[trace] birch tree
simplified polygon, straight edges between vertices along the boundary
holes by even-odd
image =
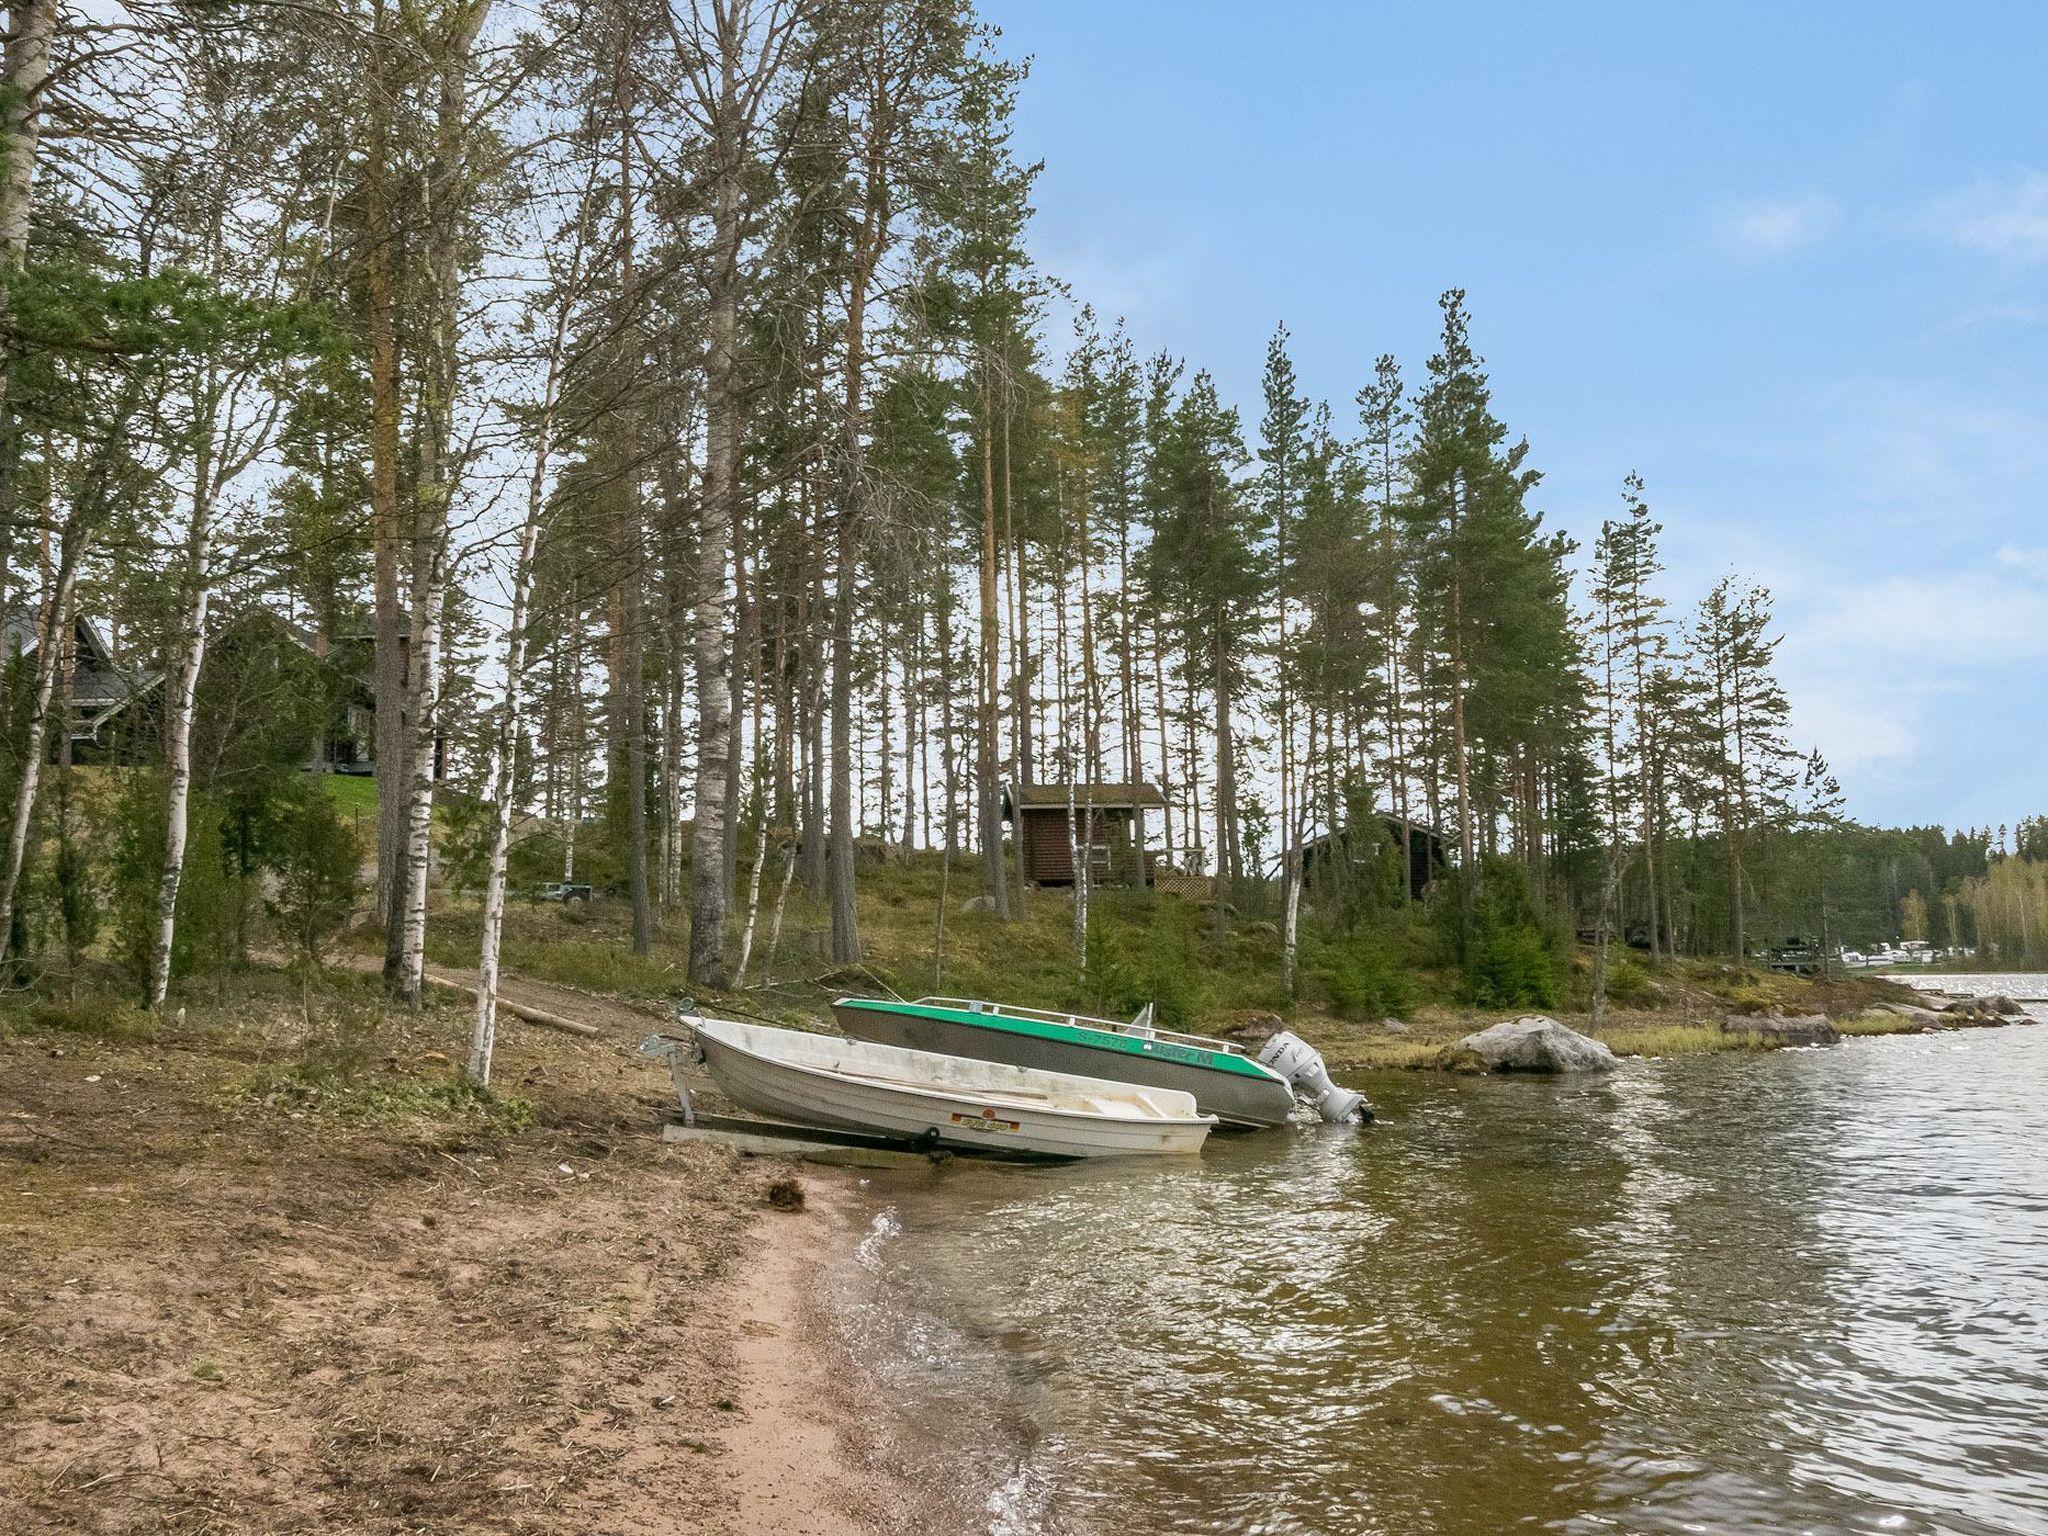
[[[523,519],[517,532],[504,651],[503,689],[491,736],[488,790],[491,818],[474,1019],[466,1071],[471,1080],[486,1088],[491,1080],[510,839],[517,788],[517,763],[529,654],[530,605],[535,557],[547,504],[550,464],[572,315],[581,293],[596,175],[595,159],[577,205],[565,261],[555,278],[555,297],[532,428],[533,448]]]

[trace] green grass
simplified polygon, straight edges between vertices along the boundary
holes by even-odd
[[[115,1041],[150,1041],[159,1035],[159,1021],[132,1001],[89,991],[74,1001],[51,998],[25,998],[0,1020],[0,1029],[23,1034],[48,1033],[82,1036]]]
[[[1941,1027],[1910,1017],[1884,1012],[1872,1012],[1832,1020],[1837,1032],[1845,1036],[1876,1036],[1934,1032]]]
[[[508,907],[503,960],[511,973],[635,999],[662,999],[693,991],[701,1005],[794,1021],[818,1021],[829,998],[848,991],[995,997],[1022,1005],[1123,1016],[1155,997],[1168,1021],[1209,1033],[1260,1027],[1281,1016],[1343,1070],[1455,1067],[1456,1040],[1518,1011],[1546,1011],[1589,1033],[1590,956],[1575,955],[1558,1008],[1477,1010],[1458,1004],[1458,973],[1419,965],[1420,949],[1390,948],[1386,963],[1399,969],[1410,1033],[1387,1033],[1373,1008],[1352,1008],[1362,1018],[1339,1018],[1329,969],[1342,955],[1304,924],[1301,995],[1290,1005],[1281,987],[1281,938],[1269,914],[1237,913],[1219,936],[1210,909],[1147,891],[1099,890],[1091,903],[1090,976],[1077,973],[1069,892],[1032,890],[1013,921],[961,909],[980,890],[978,862],[959,857],[946,881],[943,964],[934,970],[935,921],[942,887],[937,859],[923,854],[906,864],[868,857],[859,870],[859,914],[864,960],[854,968],[831,962],[829,911],[792,888],[771,986],[762,983],[781,855],[771,853],[745,993],[720,996],[687,983],[687,914],[667,911],[650,953],[636,956],[630,944],[630,905],[617,897],[564,906],[515,900]],[[1905,995],[1892,985],[1863,976],[1820,983],[1710,960],[1668,959],[1652,972],[1644,955],[1615,956],[1610,975],[1621,993],[1598,1034],[1620,1055],[1662,1056],[1770,1048],[1768,1039],[1721,1030],[1724,1015],[1768,1010],[1853,1017],[1878,1000]],[[475,902],[438,902],[428,941],[433,960],[457,968],[474,965],[481,919]],[[736,958],[748,882],[741,871],[727,953]],[[1847,1033],[1893,1033],[1908,1025],[1887,1014]]]
[[[378,793],[373,777],[330,773],[319,776],[322,787],[330,800],[344,813],[356,813],[368,821],[374,821],[378,807]]]

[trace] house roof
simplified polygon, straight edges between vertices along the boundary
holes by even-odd
[[[1157,789],[1146,783],[1069,783],[1062,781],[1053,784],[1004,785],[1004,812],[1014,807],[1030,810],[1066,810],[1071,790],[1071,803],[1077,807],[1101,810],[1164,808],[1167,802]]]
[[[1437,829],[1387,813],[1379,813],[1376,818],[1387,830],[1390,836],[1398,837],[1404,825],[1417,837],[1440,844],[1446,841],[1444,834]],[[1342,833],[1334,834],[1324,831],[1305,838],[1303,844],[1304,849],[1314,850],[1333,841],[1342,839]]]

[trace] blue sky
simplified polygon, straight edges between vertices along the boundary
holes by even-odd
[[[1253,427],[1264,344],[1284,319],[1304,388],[1346,416],[1378,353],[1393,351],[1415,377],[1431,349],[1440,290],[1465,286],[1502,417],[1531,440],[1542,509],[1588,545],[1634,468],[1666,529],[1667,597],[1685,608],[1725,569],[1752,575],[1777,593],[1798,742],[1827,752],[1863,820],[1994,824],[2048,809],[2048,134],[2048,4],[1726,3],[1691,7],[1577,3],[1143,4],[1101,0],[983,0],[1008,52],[1035,60],[1019,106],[1018,153],[1044,160],[1033,241],[1038,258],[1107,316],[1125,315],[1141,349],[1167,348],[1212,371]]]

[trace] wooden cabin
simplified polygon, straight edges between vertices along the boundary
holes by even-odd
[[[1143,886],[1153,883],[1152,857],[1146,846],[1145,812],[1166,809],[1164,797],[1148,783],[1061,784],[1004,785],[1001,810],[1004,823],[1011,827],[1026,878],[1041,886],[1074,885],[1074,846],[1082,848],[1092,886]]]
[[[1393,815],[1375,817],[1388,842],[1398,854],[1406,831],[1410,854],[1407,874],[1410,897],[1420,901],[1431,883],[1448,865],[1445,836],[1436,830]],[[1352,854],[1348,832],[1341,831],[1308,838],[1302,846],[1304,870],[1311,879],[1334,859],[1366,860],[1376,856],[1376,850],[1369,845]]]

